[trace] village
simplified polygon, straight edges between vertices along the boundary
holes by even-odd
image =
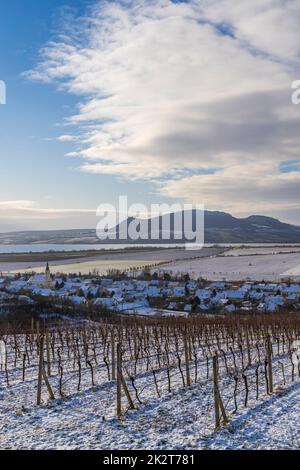
[[[1,314],[9,312],[14,305],[32,307],[40,305],[42,300],[47,301],[54,306],[62,303],[77,309],[90,307],[99,312],[104,311],[119,314],[145,316],[184,316],[203,314],[225,315],[229,314],[280,313],[292,313],[300,310],[300,284],[287,280],[280,282],[257,282],[251,281],[229,282],[223,281],[211,282],[203,279],[191,280],[188,274],[183,274],[173,277],[167,272],[145,270],[134,274],[111,271],[110,276],[63,274],[51,274],[48,262],[44,274],[19,274],[1,275],[0,280],[0,310]]]

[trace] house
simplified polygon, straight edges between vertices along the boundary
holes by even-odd
[[[149,285],[149,287],[145,290],[145,294],[149,296],[150,297],[158,297],[160,294],[160,290],[157,286],[153,286]]]
[[[283,291],[285,293],[289,295],[289,294],[293,294],[297,296],[297,295],[300,296],[300,284],[292,284],[288,287],[285,287]]]
[[[93,305],[98,306],[102,306],[108,308],[113,308],[117,303],[115,299],[111,298],[99,298],[93,301]]]
[[[233,304],[228,304],[230,305],[227,305],[223,308],[229,313],[231,313],[235,312],[236,308]]]
[[[34,305],[35,303],[36,302],[29,297],[24,295],[19,295],[17,298],[20,303],[28,305]]]
[[[84,297],[80,297],[75,295],[76,296],[70,296],[68,299],[69,301],[75,305],[86,305],[86,303],[87,303],[85,298]]]
[[[173,289],[173,293],[174,297],[184,297],[186,294],[186,290],[184,286],[178,286]]]
[[[244,289],[240,288],[235,290],[226,291],[226,297],[231,300],[244,300],[246,293]]]
[[[192,305],[190,304],[185,304],[184,309],[185,312],[191,313],[192,309]]]
[[[199,300],[200,302],[203,299],[210,299],[212,296],[212,292],[208,289],[198,289],[197,291],[196,289],[195,295]]]
[[[138,311],[140,309],[145,307],[149,307],[149,302],[148,304],[147,300],[142,300],[144,301],[128,302],[121,303],[116,306],[116,310],[117,310],[120,312],[134,311]]]

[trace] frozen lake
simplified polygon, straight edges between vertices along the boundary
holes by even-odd
[[[153,246],[159,248],[170,248],[183,247],[183,244],[175,245],[177,244],[161,244],[149,245],[138,244],[134,245],[122,244],[33,244],[11,245],[0,245],[0,254],[19,253],[40,253],[52,251],[59,252],[67,251],[114,250],[112,249],[118,250],[126,248],[150,248]],[[259,244],[249,244],[245,245],[237,244],[219,244],[220,247],[235,248],[228,251],[228,254],[235,255],[246,254],[245,250],[249,250],[249,254],[264,252],[264,253],[300,250],[300,245],[288,245],[284,244],[280,245],[268,244],[263,245]],[[214,246],[211,244],[207,244],[204,246],[208,248]]]
[[[135,245],[115,244],[86,244],[88,245],[82,244],[26,244],[22,245],[0,245],[0,254],[19,253],[40,253],[52,251],[60,252],[67,251],[80,251],[103,250],[122,249],[130,247],[134,247]],[[138,247],[143,247],[143,245],[136,245]],[[168,245],[161,245],[165,247],[168,247]]]

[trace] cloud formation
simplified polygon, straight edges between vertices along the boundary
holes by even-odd
[[[204,204],[208,207],[243,212],[264,211],[297,207],[299,199],[299,165],[293,165],[290,172],[281,173],[282,166],[299,160],[300,128],[300,107],[291,105],[291,82],[300,77],[300,8],[298,0],[255,0],[240,2],[229,0],[193,0],[175,3],[170,0],[122,0],[113,2],[99,2],[89,10],[84,18],[69,17],[64,34],[48,44],[41,52],[41,61],[35,69],[27,74],[30,78],[56,83],[60,88],[79,96],[79,112],[69,120],[80,129],[80,148],[73,154],[82,159],[81,167],[83,171],[105,175],[110,174],[130,180],[151,180],[163,195]],[[62,135],[59,139],[67,142],[74,139]]]
[[[82,227],[86,228],[91,227],[95,227],[97,221],[95,209],[83,208],[73,208],[41,207],[36,201],[24,200],[12,200],[10,201],[0,201],[0,222],[1,232],[13,231],[17,230],[52,229],[78,228]]]

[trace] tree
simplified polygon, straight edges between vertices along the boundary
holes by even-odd
[[[90,291],[88,291],[87,296],[86,295],[87,300],[91,300],[95,298],[94,294]]]
[[[80,297],[85,297],[85,295],[81,287],[78,291],[77,295]]]
[[[188,296],[190,295],[190,291],[187,284],[185,286],[185,295]]]

